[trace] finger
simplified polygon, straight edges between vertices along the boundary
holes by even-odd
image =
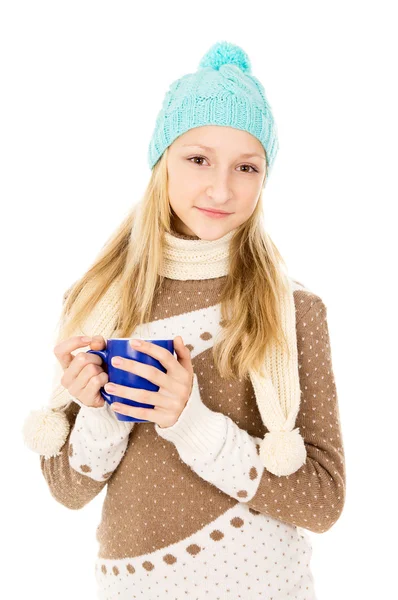
[[[184,372],[184,369],[172,353],[165,348],[144,340],[140,340],[141,345],[137,347],[130,343],[131,347],[138,352],[142,352],[158,360],[167,371],[167,375],[177,380],[180,380],[187,376]]]
[[[91,349],[100,350],[104,349],[106,346],[106,341],[103,336],[99,335],[96,335],[92,337],[92,341],[90,344]]]
[[[73,387],[72,395],[79,398],[83,401],[89,400],[91,404],[93,398],[97,395],[100,389],[107,383],[108,379],[108,375],[104,372],[99,373],[91,376],[82,380],[82,383],[78,383],[78,379],[76,382],[72,387]],[[99,403],[103,406],[103,400]],[[76,385],[76,392],[75,390]]]
[[[188,347],[185,345],[181,336],[178,336],[173,340],[174,344],[174,348],[177,354],[177,359],[180,365],[187,371],[191,374],[193,374],[193,368],[191,358],[191,353]]]
[[[70,389],[70,386],[74,385],[75,387],[77,385],[83,389],[91,377],[100,373],[103,372],[102,361],[100,357],[96,355],[83,352],[76,354],[69,366],[65,371],[61,379],[61,384],[66,388]],[[71,391],[72,395],[78,395]]]
[[[73,336],[63,341],[56,345],[54,349],[54,353],[63,368],[66,369],[72,361],[74,357],[72,354],[72,352],[80,348],[85,347],[92,341],[92,337],[80,336]]]
[[[115,413],[123,414],[129,416],[140,419],[155,423],[160,424],[162,418],[160,415],[160,409],[154,408],[155,409],[140,407],[135,407],[124,404],[116,403],[112,403],[111,408]]]
[[[92,350],[100,350],[106,347],[106,340],[100,335],[96,335],[94,336],[74,336],[67,339],[58,344],[54,349],[54,353],[64,370],[70,365],[73,360],[75,355],[71,353],[79,348],[86,347],[89,343]]]
[[[153,392],[148,390],[112,383],[107,383],[104,387],[106,392],[119,397],[160,408],[170,408],[171,404],[173,401],[170,397],[166,397],[158,392]]]
[[[181,383],[171,377],[170,377],[168,372],[165,373],[156,367],[142,363],[133,359],[129,359],[119,356],[112,358],[111,363],[115,368],[122,369],[128,372],[139,376],[158,386],[161,393],[166,391],[172,394],[176,394],[180,388]],[[118,364],[115,363],[115,358],[118,362]]]

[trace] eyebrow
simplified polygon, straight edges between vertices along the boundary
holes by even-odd
[[[214,152],[214,149],[210,147],[204,145],[194,144],[185,144],[181,147],[196,147],[201,148],[209,152]],[[265,160],[265,157],[257,153],[246,153],[239,155],[244,158],[249,158],[255,156]]]

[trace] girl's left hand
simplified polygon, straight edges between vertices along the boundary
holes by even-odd
[[[174,349],[177,354],[177,359],[171,352],[153,343],[140,339],[142,346],[135,346],[130,342],[132,347],[157,359],[166,368],[167,374],[153,366],[144,364],[134,360],[121,357],[113,357],[112,365],[116,367],[138,375],[148,380],[160,388],[157,392],[110,383],[105,385],[104,389],[109,393],[145,404],[154,405],[154,408],[135,407],[114,402],[109,407],[119,413],[153,422],[162,428],[170,427],[176,423],[190,396],[192,389],[194,373],[189,350],[184,344],[182,339],[179,335],[174,341]],[[122,361],[116,365],[115,359]]]

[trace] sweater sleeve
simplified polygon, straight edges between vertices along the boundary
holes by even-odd
[[[260,438],[252,436],[224,414],[210,410],[202,401],[196,374],[191,395],[179,419],[172,427],[161,428],[155,423],[155,429],[160,436],[174,443],[182,460],[198,475],[238,501],[246,503],[253,510],[273,517],[279,520],[319,533],[329,530],[342,513],[345,500],[346,472],[338,403],[335,381],[332,366],[325,304],[319,298],[296,324],[298,349],[301,401],[296,423],[305,442],[307,457],[305,464],[290,476],[277,476],[266,470],[259,457]]]
[[[52,495],[58,502],[71,509],[80,509],[90,502],[103,488],[123,458],[127,447],[129,435],[135,422],[119,422],[106,401],[103,407],[95,408],[73,401],[66,409],[65,413],[70,425],[70,430],[67,438],[58,456],[46,459],[40,455],[41,469]]]

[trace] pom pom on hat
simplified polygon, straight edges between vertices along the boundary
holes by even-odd
[[[70,428],[69,422],[64,412],[60,411],[55,411],[48,407],[40,410],[31,411],[25,420],[23,427],[23,436],[25,444],[33,451],[42,455],[47,459],[53,456],[59,456],[60,450],[64,444],[68,435]]]
[[[214,44],[203,57],[198,68],[211,67],[216,70],[219,70],[222,65],[229,64],[237,65],[243,72],[250,74],[251,72],[251,65],[249,57],[243,49],[236,45],[226,41],[222,41]]]
[[[261,442],[259,455],[266,469],[278,476],[290,475],[299,469],[306,461],[306,450],[303,438],[300,434],[298,428],[291,431],[273,431],[266,433],[264,438]]]

